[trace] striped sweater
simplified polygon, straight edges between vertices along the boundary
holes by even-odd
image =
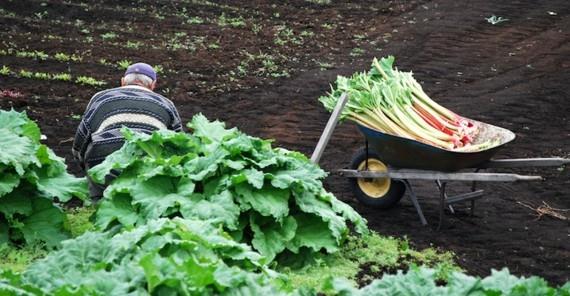
[[[101,91],[92,97],[86,109],[76,133],[72,150],[73,155],[80,163],[82,167],[86,170],[102,162],[107,156],[120,148],[123,144],[124,140],[120,130],[123,125],[137,131],[148,133],[158,129],[168,129],[176,131],[182,130],[180,117],[173,103],[168,99],[143,87],[132,85]]]

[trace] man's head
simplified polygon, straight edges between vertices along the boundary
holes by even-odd
[[[124,76],[121,80],[121,86],[132,85],[137,85],[145,87],[153,91],[156,86],[156,82],[157,78],[156,73],[153,68],[149,65],[145,63],[136,63],[129,66],[126,71]]]

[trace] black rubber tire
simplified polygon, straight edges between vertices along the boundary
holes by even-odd
[[[406,189],[405,184],[401,181],[390,179],[390,187],[386,193],[381,197],[372,197],[363,192],[358,183],[358,178],[348,178],[352,190],[358,201],[365,205],[380,209],[387,209],[392,207],[398,203],[403,196]],[[366,149],[361,147],[353,156],[350,167],[352,170],[357,170],[361,163],[366,160]],[[380,159],[376,153],[370,150],[368,152],[368,159],[376,159],[380,162]]]

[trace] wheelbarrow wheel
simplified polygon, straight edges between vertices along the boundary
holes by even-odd
[[[401,181],[395,180],[388,178],[349,178],[350,185],[358,201],[365,205],[381,209],[387,209],[392,207],[399,202],[405,192],[405,184]],[[351,169],[358,170],[366,170],[366,166],[368,165],[368,170],[373,171],[386,171],[387,167],[380,159],[377,153],[369,150],[366,154],[366,149],[362,148],[354,154],[351,164]],[[368,163],[366,161],[368,156]]]

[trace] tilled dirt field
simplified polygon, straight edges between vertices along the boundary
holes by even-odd
[[[356,1],[318,5],[303,1],[174,1],[139,1],[131,3],[99,0],[86,2],[49,0],[45,1],[1,1],[0,6],[0,66],[8,66],[12,73],[0,76],[0,91],[9,90],[20,92],[22,97],[6,94],[1,98],[0,107],[24,110],[39,123],[50,147],[66,159],[73,172],[81,174],[71,158],[71,138],[89,98],[102,87],[85,86],[72,82],[78,76],[89,76],[107,83],[107,87],[116,86],[123,71],[118,65],[121,60],[145,62],[162,65],[159,92],[174,100],[185,122],[198,112],[224,121],[252,135],[275,139],[277,145],[311,154],[329,115],[317,101],[338,74],[346,75],[368,69],[373,56],[396,55],[399,69],[413,71],[431,97],[459,114],[509,129],[516,133],[517,139],[498,153],[497,158],[570,156],[569,88],[570,72],[570,4],[567,0],[549,1]],[[369,220],[370,227],[384,234],[408,237],[417,247],[434,246],[455,252],[462,267],[473,274],[486,275],[493,268],[508,267],[517,275],[541,275],[556,285],[570,280],[570,222],[546,216],[537,218],[534,212],[520,203],[536,207],[545,202],[553,208],[570,209],[570,176],[568,168],[516,169],[518,173],[544,175],[544,182],[506,184],[498,183],[481,185],[488,193],[477,203],[475,216],[471,217],[466,206],[459,206],[455,215],[448,213],[445,227],[437,232],[437,192],[432,182],[413,182],[430,225],[422,228],[413,207],[407,198],[390,211],[380,211],[358,205],[344,178],[332,176],[327,179],[327,188],[352,205]],[[345,123],[338,127],[321,161],[322,166],[329,171],[348,166],[353,152],[365,143],[353,124]],[[20,71],[72,74],[72,81],[49,81],[22,77]],[[82,61],[61,61],[54,58],[56,53],[77,54]],[[42,51],[50,56],[43,60],[16,53]],[[450,183],[451,191],[468,191],[468,183]],[[494,25],[485,20],[493,14],[509,20]],[[570,211],[558,211],[568,218]]]

